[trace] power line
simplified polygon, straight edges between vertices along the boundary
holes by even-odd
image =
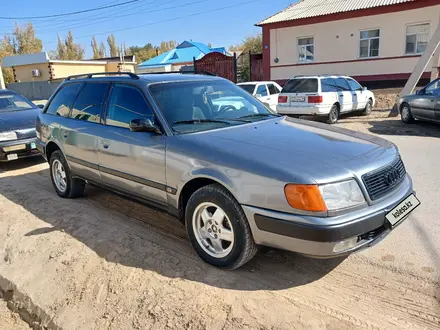
[[[104,32],[91,34],[92,35],[88,35],[77,37],[75,37],[76,40],[79,39],[89,38],[95,36],[111,34],[112,33],[126,31],[153,25],[168,22],[174,21],[190,17],[198,16],[227,9],[233,8],[244,5],[261,1],[264,0],[251,0],[231,5],[222,7],[211,10],[198,12],[197,13],[189,14],[164,20],[153,22],[145,24],[138,24],[138,25],[121,29],[112,30]],[[45,44],[50,44],[57,43],[54,41],[52,42],[45,42]]]
[[[89,12],[101,10],[120,6],[140,1],[141,0],[130,0],[128,1],[116,4],[98,7],[93,8],[79,11],[64,13],[50,15],[40,16],[15,17],[4,17],[0,16],[0,19],[8,20],[29,19],[34,19],[51,18],[65,16],[74,15]]]

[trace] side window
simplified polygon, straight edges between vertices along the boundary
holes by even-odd
[[[338,90],[338,89],[333,78],[326,78],[321,80],[322,90],[322,92],[337,92]]]
[[[344,78],[338,78],[336,79],[335,80],[336,86],[337,86],[339,91],[350,91],[350,87],[347,82]]]
[[[110,84],[108,83],[87,83],[81,91],[79,95],[72,108],[71,117],[75,119],[98,123],[100,122],[102,105],[104,102],[107,90]]]
[[[106,119],[106,125],[119,127],[128,128],[131,121],[134,119],[152,118],[153,114],[142,94],[136,87],[123,84],[115,84],[112,89],[109,101]]]
[[[433,82],[425,88],[425,95],[429,95],[440,96],[440,79],[437,80]]]
[[[268,94],[267,90],[266,85],[259,85],[257,89],[256,94],[260,94],[263,97],[268,95]]]
[[[348,83],[351,90],[354,91],[362,90],[362,86],[356,81],[352,79],[346,79],[347,83]]]
[[[267,87],[268,85],[269,92],[271,95],[280,93],[280,92],[276,86],[272,84],[268,84]]]
[[[55,96],[48,107],[46,113],[55,115],[63,117],[67,117],[71,109],[72,105],[76,98],[81,85],[79,82],[75,84],[65,85]]]

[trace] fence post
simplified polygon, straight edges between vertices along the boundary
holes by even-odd
[[[249,50],[249,81],[253,81],[252,76],[252,57],[251,50]]]
[[[235,51],[233,55],[234,59],[234,83],[237,83],[237,57]]]
[[[196,72],[197,72],[196,63],[196,59],[197,58],[193,57],[193,71]]]

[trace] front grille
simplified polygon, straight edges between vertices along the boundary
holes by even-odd
[[[406,171],[404,165],[402,161],[399,156],[399,159],[391,164],[385,167],[373,172],[368,173],[362,176],[362,179],[364,183],[371,200],[376,200],[386,195],[398,185],[402,182],[406,175]]]

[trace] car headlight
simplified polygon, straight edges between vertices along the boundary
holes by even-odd
[[[359,186],[355,180],[349,180],[341,182],[322,185],[303,185],[289,184],[285,186],[285,195],[288,202],[291,207],[304,211],[319,212],[334,211],[357,206],[365,203],[365,199],[361,191]]]
[[[358,184],[354,179],[347,181],[323,185],[319,186],[322,196],[326,204],[328,210],[333,211],[357,206],[361,204],[365,203],[365,199],[362,193]]]
[[[11,131],[12,132],[0,132],[0,141],[4,141],[17,140],[17,134],[15,132]]]

